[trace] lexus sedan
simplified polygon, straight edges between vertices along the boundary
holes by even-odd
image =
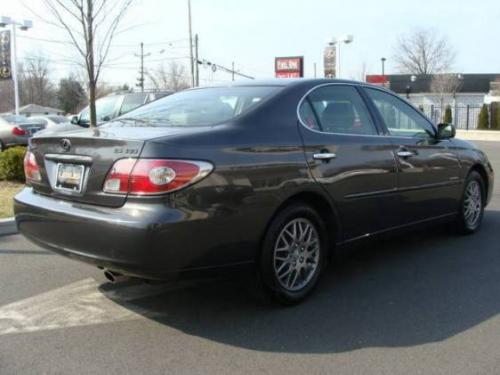
[[[479,229],[485,207],[491,198],[494,174],[486,155],[472,144],[455,138],[454,126],[447,124],[435,125],[411,104],[388,90],[368,84],[337,80],[280,80],[219,87],[190,89],[150,103],[95,129],[82,129],[49,135],[39,134],[32,139],[25,160],[25,170],[28,186],[15,197],[16,220],[21,233],[38,245],[63,255],[99,266],[111,280],[125,276],[157,281],[203,271],[227,272],[249,266],[262,289],[282,303],[298,303],[313,290],[337,246],[380,234],[424,223],[452,222],[460,233],[474,233]]]

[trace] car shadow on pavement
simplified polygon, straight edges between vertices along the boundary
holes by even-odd
[[[441,341],[465,331],[497,315],[500,311],[500,244],[498,233],[500,226],[500,211],[486,211],[483,228],[475,236],[454,236],[441,227],[427,229],[398,237],[366,243],[360,248],[345,255],[329,269],[315,293],[301,305],[284,308],[260,303],[253,298],[237,283],[228,281],[206,282],[185,288],[169,288],[159,295],[124,302],[118,298],[116,302],[162,324],[192,335],[224,344],[260,351],[302,353],[324,353],[341,352],[368,347],[392,347],[411,346]],[[120,285],[103,284],[100,289],[113,300],[114,293],[107,293]]]

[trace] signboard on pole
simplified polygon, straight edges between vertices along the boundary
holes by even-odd
[[[336,76],[336,44],[331,44],[326,47],[325,46],[324,55],[324,72],[325,78],[335,78]]]
[[[6,30],[4,31],[0,31],[0,80],[8,80],[12,79],[11,62],[11,37],[10,30]]]
[[[275,57],[275,74],[276,78],[300,78],[304,76],[304,56],[296,56],[294,57]]]

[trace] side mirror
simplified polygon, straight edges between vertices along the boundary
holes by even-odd
[[[453,124],[445,123],[441,123],[437,125],[437,139],[441,140],[454,138],[456,134],[456,129],[454,125]]]
[[[102,117],[101,119],[102,121],[107,122],[111,120],[111,117],[107,115],[107,116]]]
[[[70,120],[71,124],[76,125],[80,124],[79,123],[79,119],[78,116],[74,115],[76,116],[72,116],[71,121]]]

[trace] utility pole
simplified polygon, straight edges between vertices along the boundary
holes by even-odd
[[[382,68],[382,76],[385,76],[385,63],[387,59],[384,57],[381,58]]]
[[[235,81],[235,64],[233,60],[232,65],[232,81]]]
[[[189,36],[189,42],[190,60],[191,80],[191,86],[194,87],[195,85],[194,65],[193,54],[193,48],[192,27],[191,6],[191,2],[192,1],[188,0],[188,16]]]
[[[144,81],[145,83],[144,74],[144,57],[146,57],[151,55],[150,53],[146,54],[144,54],[144,44],[142,41],[140,44],[140,54],[133,54],[137,57],[140,57],[141,61],[139,74],[141,75],[137,78],[138,82],[136,86],[141,88],[141,92],[144,92]]]
[[[199,41],[198,34],[195,34],[195,78],[196,76],[195,82],[195,86],[198,87],[199,85],[199,58],[198,53],[199,55]]]

